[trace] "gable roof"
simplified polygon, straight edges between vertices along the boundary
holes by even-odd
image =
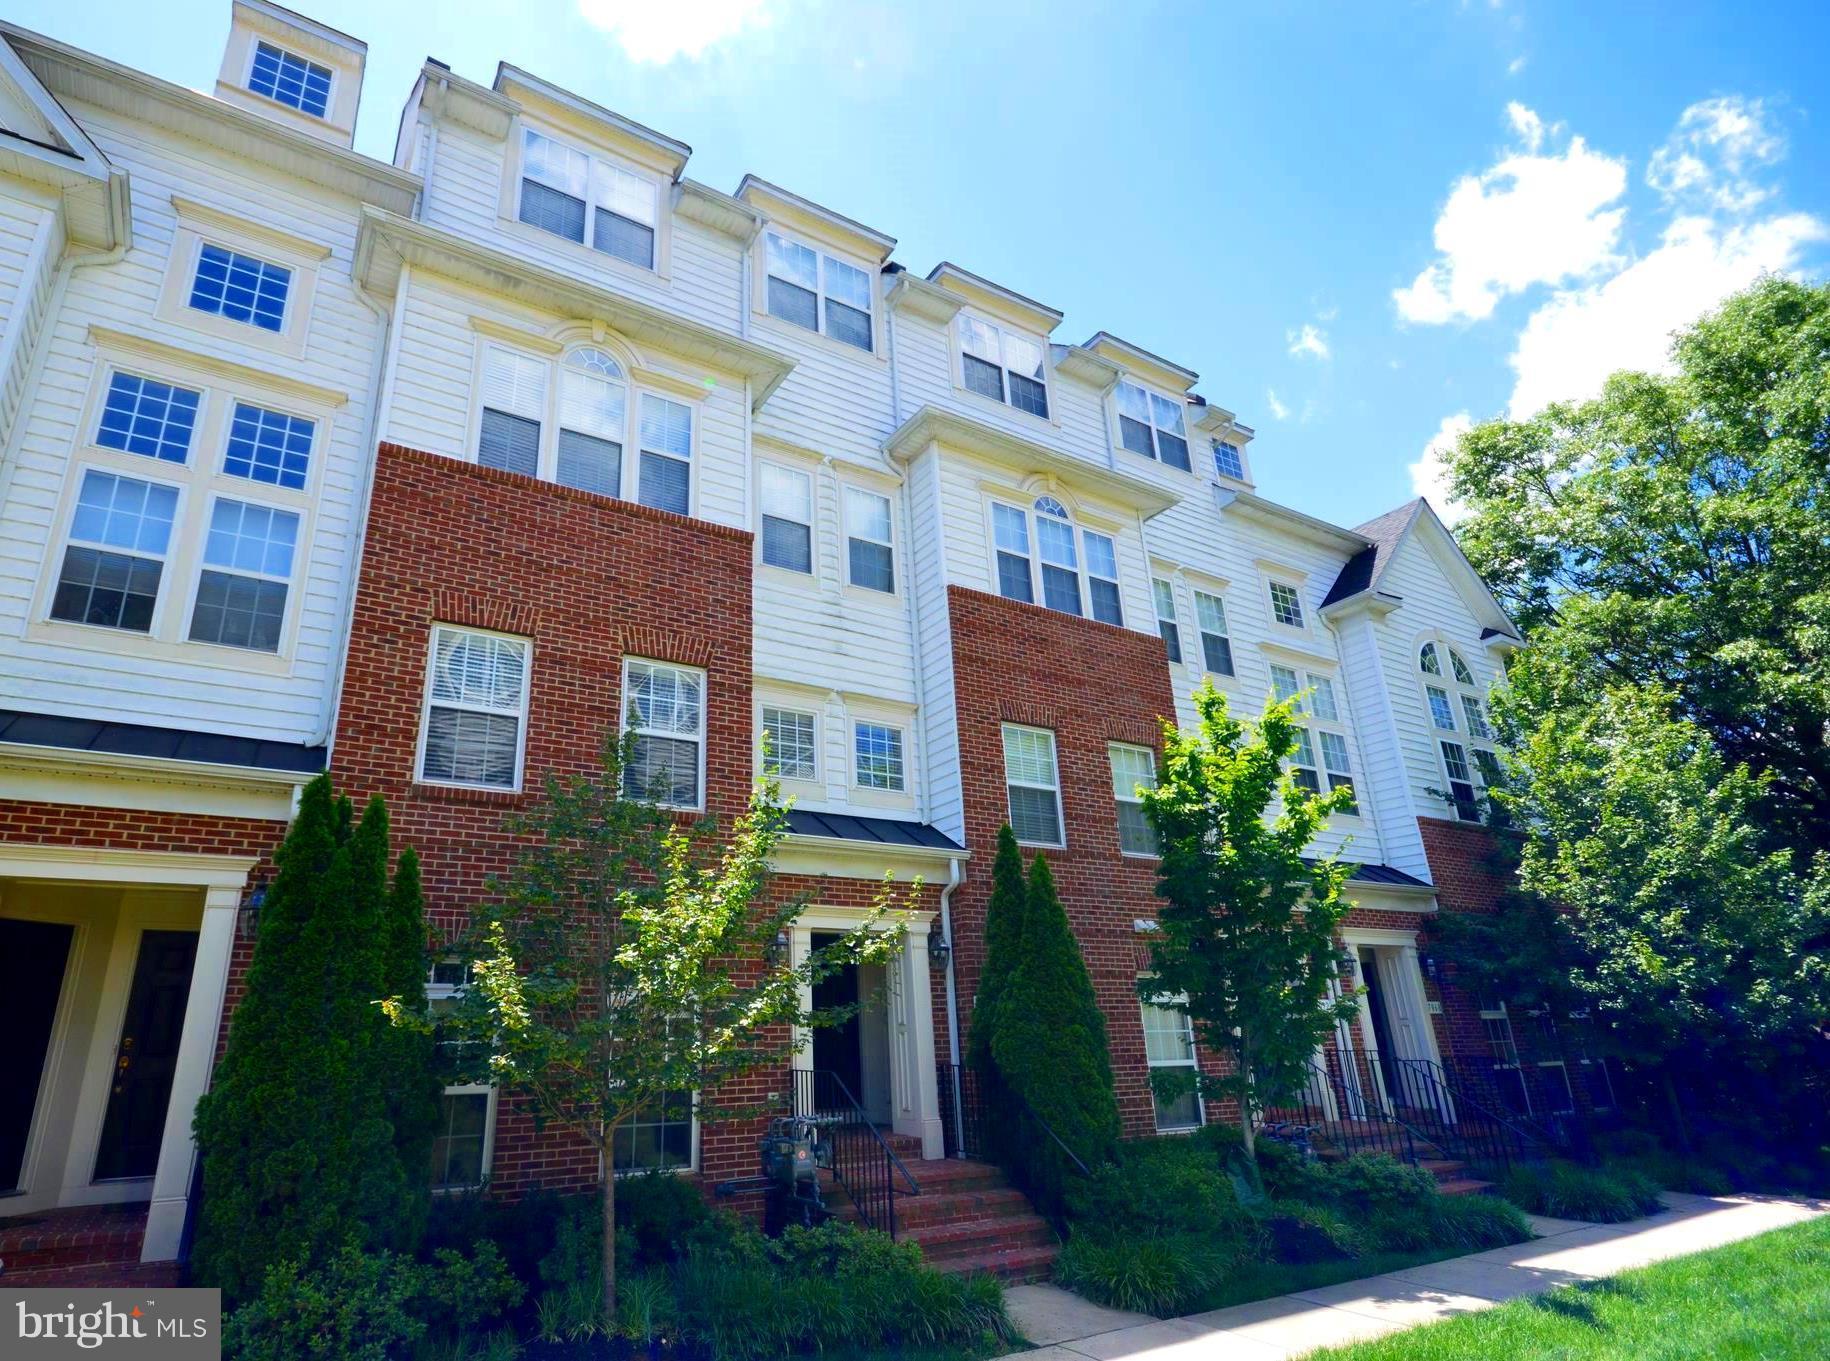
[[[64,227],[72,241],[106,250],[127,242],[131,229],[126,173],[116,170],[22,56],[20,48],[36,35],[0,22],[0,173],[44,186],[64,196]]]
[[[1419,532],[1435,539],[1449,553],[1453,580],[1483,624],[1483,639],[1499,636],[1518,638],[1517,629],[1426,498],[1419,497],[1355,528],[1369,544],[1345,564],[1323,601],[1323,609],[1361,595],[1379,592],[1390,567],[1405,542]]]

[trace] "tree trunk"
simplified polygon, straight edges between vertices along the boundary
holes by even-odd
[[[1687,1157],[1692,1151],[1691,1136],[1681,1101],[1668,1070],[1661,1074],[1661,1083],[1668,1105],[1675,1132],[1682,1150]]]
[[[1243,1033],[1235,1052],[1241,1078],[1240,1091],[1241,1132],[1247,1172],[1253,1189],[1262,1195],[1263,1187],[1255,1152],[1256,1131],[1253,1104],[1253,1090],[1250,1078],[1251,1070],[1250,1043]]]
[[[604,1165],[601,1196],[602,1238],[601,1260],[603,1305],[602,1322],[607,1336],[613,1332],[617,1315],[615,1176],[613,1162],[614,1139],[611,1127],[605,1126],[602,1141]]]

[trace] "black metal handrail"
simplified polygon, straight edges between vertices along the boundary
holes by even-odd
[[[896,1236],[896,1177],[900,1175],[912,1195],[920,1193],[919,1185],[839,1076],[828,1070],[791,1069],[792,1114],[815,1122],[830,1145],[832,1177],[848,1196],[865,1226]]]
[[[1548,1157],[1559,1142],[1547,1133],[1534,1129],[1499,1108],[1499,1103],[1485,1094],[1476,1095],[1463,1084],[1453,1081],[1440,1065],[1427,1059],[1388,1060],[1386,1069],[1397,1077],[1397,1086],[1441,1133],[1437,1143],[1466,1161],[1506,1169],[1514,1163],[1540,1161]]]
[[[1420,1159],[1415,1132],[1403,1122],[1390,1119],[1376,1087],[1377,1075],[1351,1062],[1343,1063],[1338,1052],[1330,1048],[1320,1060],[1313,1060],[1300,1087],[1284,1100],[1269,1104],[1261,1114],[1264,1124],[1290,1123],[1312,1128],[1311,1143],[1346,1154],[1380,1154],[1413,1164]]]
[[[987,1157],[990,1153],[985,1134],[988,1115],[981,1077],[975,1070],[942,1060],[937,1065],[937,1084],[942,1112],[944,1154],[950,1158]],[[1037,1132],[1061,1151],[1080,1176],[1090,1176],[1091,1172],[1086,1163],[1020,1095],[1010,1092],[1008,1098],[1008,1110],[1019,1120],[1032,1124]]]

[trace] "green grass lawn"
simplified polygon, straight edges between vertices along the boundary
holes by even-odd
[[[1830,1219],[1816,1219],[1725,1247],[1504,1305],[1360,1345],[1314,1353],[1309,1361],[1466,1361],[1469,1357],[1513,1361],[1664,1361],[1695,1357],[1780,1361],[1819,1361],[1830,1353]]]

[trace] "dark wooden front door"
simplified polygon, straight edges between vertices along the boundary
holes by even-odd
[[[862,1057],[858,1016],[855,1012],[841,1025],[815,1028],[812,1043],[814,1069],[833,1072],[847,1089],[854,1101],[862,1101]],[[851,964],[817,982],[813,988],[812,1002],[815,1009],[855,1006],[860,999],[858,967]],[[811,940],[815,948],[823,947],[839,937],[832,935],[815,933]]]
[[[23,1164],[74,931],[71,925],[0,918],[0,1193],[19,1190]]]
[[[178,1051],[198,937],[194,931],[147,930],[142,935],[129,994],[95,1168],[95,1181],[152,1177],[156,1169]]]

